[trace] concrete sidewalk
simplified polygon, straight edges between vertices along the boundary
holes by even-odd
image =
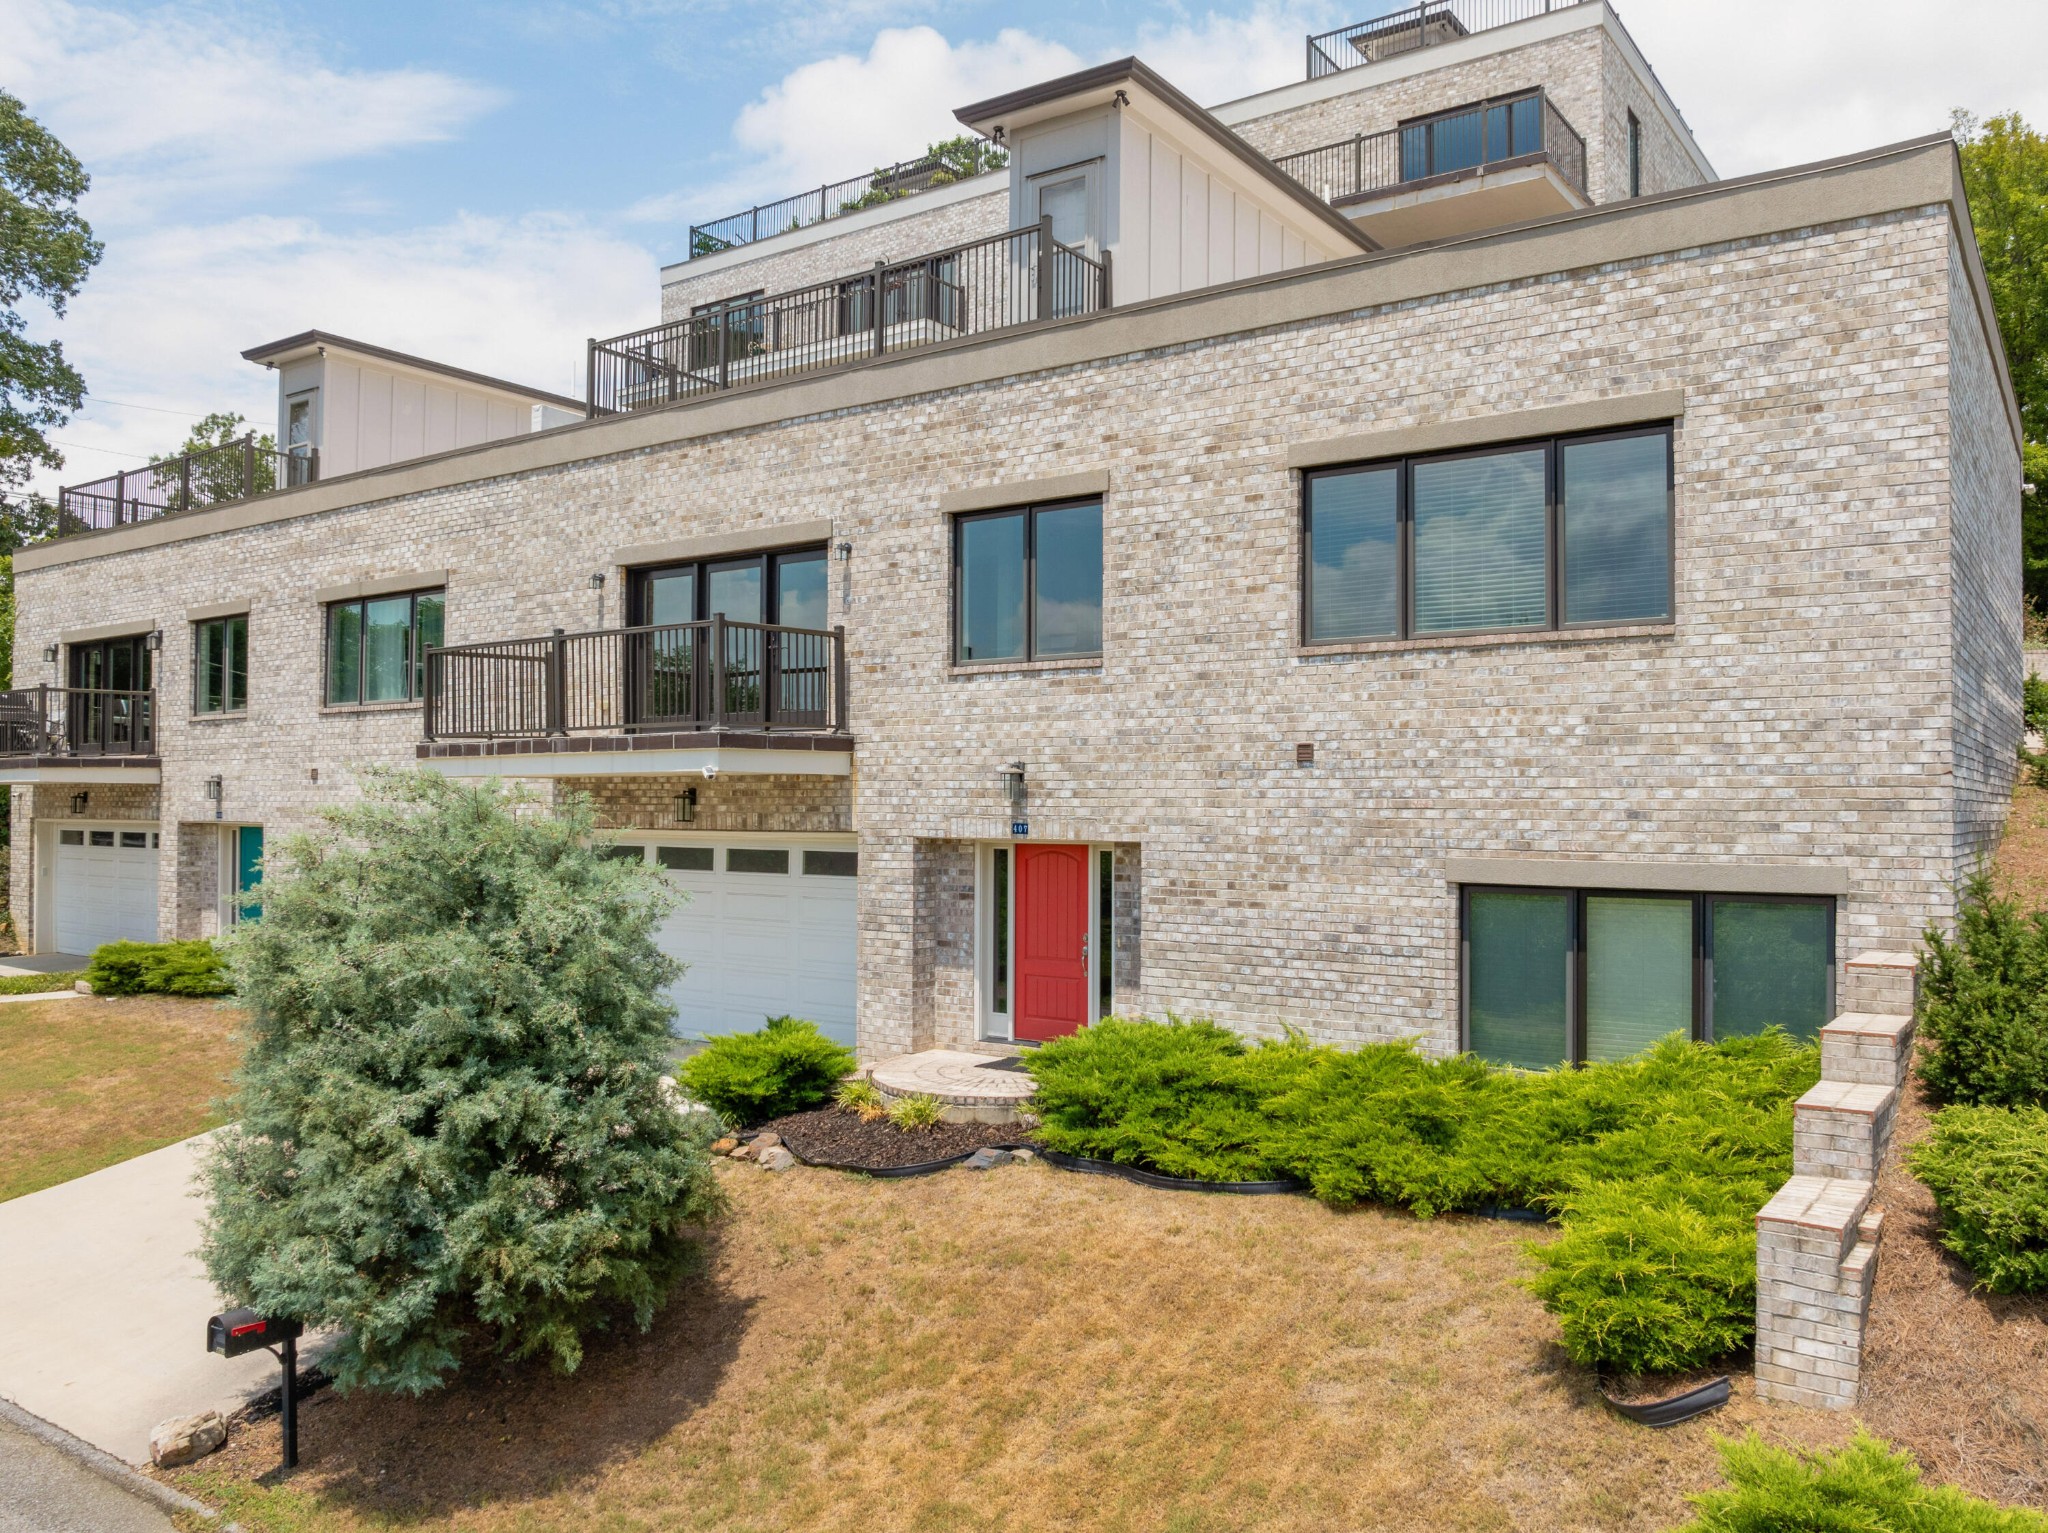
[[[204,1135],[0,1205],[0,1396],[120,1459],[147,1463],[149,1431],[164,1418],[211,1409],[230,1411],[278,1380],[278,1363],[265,1351],[229,1361],[205,1352],[205,1323],[220,1303],[193,1252],[199,1244],[203,1202],[190,1184]]]

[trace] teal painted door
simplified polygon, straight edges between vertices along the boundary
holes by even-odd
[[[260,901],[243,897],[260,881],[263,850],[263,829],[259,826],[237,827],[235,864],[237,901],[236,920],[253,919],[261,915]]]

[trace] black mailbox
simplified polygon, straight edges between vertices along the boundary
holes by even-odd
[[[231,1357],[299,1338],[303,1331],[302,1325],[295,1320],[264,1317],[253,1309],[243,1308],[212,1316],[208,1321],[207,1350]]]

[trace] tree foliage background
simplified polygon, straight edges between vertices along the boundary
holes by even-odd
[[[241,925],[225,945],[235,985],[251,1017],[235,1082],[234,1123],[216,1138],[205,1170],[211,1201],[202,1254],[214,1282],[235,1302],[343,1333],[324,1361],[339,1383],[421,1392],[443,1383],[467,1357],[543,1358],[564,1371],[578,1366],[587,1334],[627,1318],[643,1328],[698,1257],[697,1231],[721,1206],[708,1155],[709,1115],[680,1115],[662,1083],[671,1010],[663,989],[678,972],[653,939],[672,897],[658,872],[592,845],[592,813],[580,801],[555,814],[520,796],[413,772],[373,778],[362,800],[328,811],[322,831],[288,838],[265,859],[260,918]]]
[[[1981,121],[1959,110],[1954,125],[1973,224],[2022,416],[2025,481],[2034,487],[2023,498],[2024,592],[2033,608],[2048,612],[2048,141],[2015,111]]]

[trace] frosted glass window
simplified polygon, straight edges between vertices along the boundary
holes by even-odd
[[[1665,619],[1672,615],[1669,436],[1661,433],[1567,443],[1562,446],[1564,621],[1573,624]]]
[[[1692,899],[1589,895],[1585,898],[1585,1058],[1608,1061],[1635,1055],[1674,1031],[1691,1037],[1694,964]]]
[[[1811,1040],[1829,1019],[1829,985],[1832,957],[1828,906],[1818,902],[1719,900],[1712,901],[1712,1028],[1715,1039],[1759,1033],[1774,1024],[1802,1039]]]
[[[1491,1062],[1530,1069],[1549,1069],[1569,1060],[1569,969],[1572,895],[1559,891],[1473,890],[1468,897],[1467,1048]]]

